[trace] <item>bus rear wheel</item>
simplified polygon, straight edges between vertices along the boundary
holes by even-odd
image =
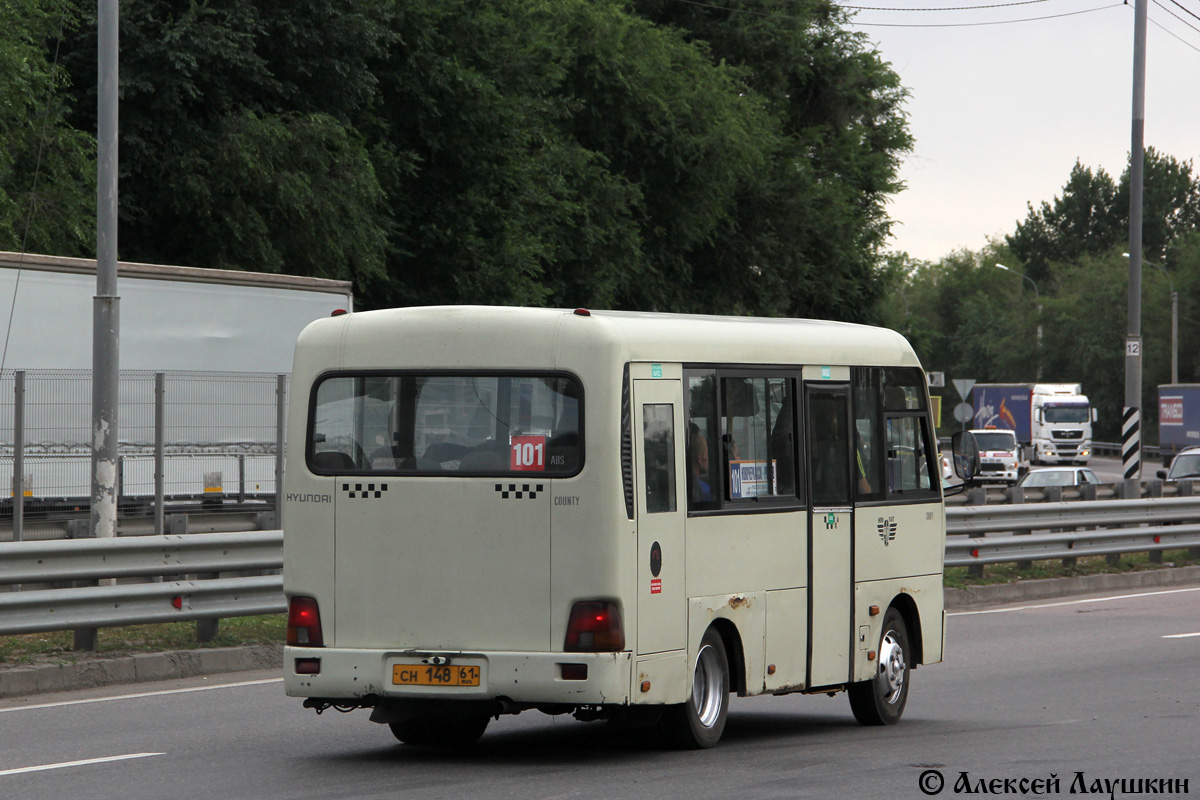
[[[863,725],[888,725],[898,722],[903,712],[909,689],[910,664],[911,652],[905,623],[902,616],[894,607],[885,614],[877,655],[878,670],[872,679],[851,684],[848,688],[848,695],[855,718]]]
[[[416,716],[389,723],[389,727],[396,738],[406,744],[422,746],[463,746],[473,744],[482,737],[490,721],[490,716],[477,712],[466,713],[452,710],[443,710],[439,708],[423,712]]]
[[[681,749],[701,749],[714,747],[722,736],[728,712],[730,685],[730,670],[724,644],[716,631],[709,628],[701,641],[694,668],[691,693],[687,703],[666,707],[660,722],[660,728],[668,744]]]

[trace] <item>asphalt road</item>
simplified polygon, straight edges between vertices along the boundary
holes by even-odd
[[[995,793],[1019,796],[1020,780],[1048,797],[1101,796],[1099,780],[1187,780],[1189,791],[1200,795],[1200,587],[1051,602],[950,615],[945,663],[916,670],[904,720],[892,728],[864,728],[855,724],[844,696],[735,698],[724,740],[712,751],[676,752],[663,749],[652,733],[620,731],[530,712],[494,722],[478,747],[451,753],[398,745],[385,727],[370,723],[365,712],[313,714],[283,695],[278,676],[266,673],[0,701],[0,797],[18,800],[77,798],[497,798],[924,798],[942,776],[941,798],[962,794],[963,772],[977,795],[984,780]]]

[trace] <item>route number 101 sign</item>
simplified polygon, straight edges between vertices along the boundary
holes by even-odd
[[[518,435],[510,437],[510,471],[545,471],[546,437],[541,435]]]

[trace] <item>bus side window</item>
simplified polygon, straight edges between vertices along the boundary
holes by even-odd
[[[796,496],[796,453],[793,412],[793,379],[778,376],[722,377],[724,466],[727,490],[725,498],[733,501]]]
[[[882,499],[884,495],[883,469],[885,440],[883,436],[880,391],[880,372],[878,368],[854,368],[852,372],[852,399],[854,411],[854,427],[855,449],[853,470],[856,493],[859,499]]]
[[[716,383],[715,372],[711,370],[695,371],[688,370],[686,378],[687,384],[686,414],[687,422],[687,506],[690,511],[719,508],[721,445],[718,431],[716,405]]]
[[[926,424],[927,412],[925,396],[924,376],[918,368],[891,368],[883,370],[883,396],[886,419],[887,451],[886,473],[888,493],[905,493],[934,490],[931,467],[936,451],[931,445]]]
[[[675,491],[676,479],[673,408],[672,404],[645,404],[643,408],[643,424],[646,508],[649,513],[672,512],[677,508]]]

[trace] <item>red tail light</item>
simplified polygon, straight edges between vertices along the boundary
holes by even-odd
[[[323,639],[318,602],[312,597],[293,597],[289,600],[287,630],[287,646],[323,647]]]
[[[570,615],[564,648],[565,652],[607,652],[624,650],[625,642],[622,621],[616,604],[603,601],[581,601],[574,604]]]

